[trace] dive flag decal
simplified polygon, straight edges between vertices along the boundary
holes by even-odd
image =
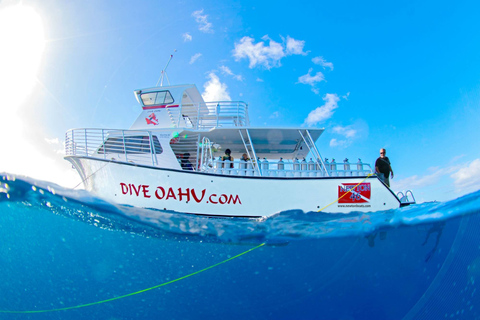
[[[357,185],[357,183],[343,183],[338,186],[338,196],[339,200],[338,203],[366,203],[370,202],[371,194],[371,183],[362,183]]]

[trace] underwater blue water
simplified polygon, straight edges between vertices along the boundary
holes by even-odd
[[[265,220],[231,219],[217,219],[112,205],[96,198],[84,191],[69,190],[44,182],[1,174],[0,182],[0,319],[337,319],[480,319],[480,191],[446,203],[426,203],[389,211],[364,214],[337,215],[313,212],[289,211]],[[43,311],[39,313],[5,313],[7,311]],[[136,292],[165,283],[162,287],[142,292]]]

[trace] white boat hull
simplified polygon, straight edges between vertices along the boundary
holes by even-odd
[[[65,158],[72,163],[84,181],[85,189],[108,201],[124,205],[202,215],[237,217],[268,217],[283,211],[299,209],[306,212],[317,211],[332,213],[348,213],[354,211],[368,212],[394,209],[400,207],[400,201],[391,190],[382,183],[376,176],[299,178],[277,178],[222,175],[137,165],[83,157],[70,156]],[[347,192],[353,188],[352,192]]]

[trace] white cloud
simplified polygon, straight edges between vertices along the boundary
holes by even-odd
[[[335,138],[331,139],[330,143],[330,147],[343,148],[350,146],[357,136],[358,132],[358,130],[354,128],[354,124],[349,126],[336,126],[332,128],[332,132],[336,134],[340,135],[346,138],[347,139],[342,140],[338,140]]]
[[[337,104],[340,99],[337,94],[333,94],[327,93],[323,98],[325,104],[320,107],[316,108],[315,110],[311,111],[305,120],[305,124],[310,125],[314,125],[318,123],[326,120],[332,117],[335,109],[339,106]]]
[[[275,119],[280,117],[280,113],[277,111],[273,112],[269,117],[271,119]]]
[[[475,191],[480,189],[480,159],[476,159],[454,173],[451,176],[454,180],[455,187],[457,192]]]
[[[221,83],[218,77],[215,73],[211,72],[208,74],[209,80],[204,85],[204,93],[201,95],[206,102],[211,101],[231,101],[230,94],[229,96],[227,85],[223,83]]]
[[[233,51],[233,56],[237,62],[238,61],[244,58],[249,60],[249,68],[253,68],[257,66],[261,66],[267,69],[281,66],[281,59],[289,55],[307,55],[303,50],[306,41],[297,40],[287,36],[286,43],[282,44],[271,39],[266,34],[259,43],[255,43],[255,39],[247,36],[243,37],[240,41],[235,43],[235,48]]]
[[[199,30],[205,33],[213,33],[213,31],[212,27],[213,27],[212,23],[208,22],[208,15],[204,15],[203,13],[204,11],[203,9],[193,12],[192,15],[196,21],[199,25]]]
[[[269,40],[269,44],[267,46],[263,41],[254,44],[254,39],[247,36],[245,36],[239,42],[235,44],[234,54],[233,55],[236,61],[245,58],[249,59],[249,68],[253,68],[258,65],[265,67],[267,69],[280,66],[280,61],[285,55],[284,49],[281,44],[274,41],[265,36],[261,39],[265,40]]]
[[[305,84],[309,85],[313,87],[318,83],[325,80],[324,76],[322,72],[318,72],[314,75],[309,74],[314,70],[311,68],[310,68],[307,74],[304,75],[299,77],[298,80],[299,83]]]
[[[196,54],[192,56],[190,60],[190,64],[192,64],[196,62],[196,60],[197,60],[203,55],[200,53],[196,53]]]
[[[347,92],[347,94],[343,95],[342,98],[346,100],[348,100],[350,93],[351,92]]]
[[[239,81],[243,81],[244,80],[242,76],[241,75],[237,75],[232,72],[231,69],[226,66],[221,65],[220,69],[222,72],[223,73],[231,76],[235,79]]]
[[[257,78],[256,81],[259,82],[264,82],[264,80],[260,78]]]
[[[220,68],[223,73],[230,75],[234,75],[230,68],[226,66],[223,66],[223,64]]]
[[[321,56],[317,56],[319,57],[314,57],[312,60],[312,62],[325,68],[327,67],[331,69],[329,70],[333,70],[334,68],[333,63],[329,62],[328,62]]]
[[[185,43],[186,42],[192,41],[193,37],[188,33],[184,33],[182,36],[182,37]]]
[[[53,145],[57,145],[61,143],[60,142],[58,138],[53,138],[51,139],[45,138],[45,141],[49,144]]]
[[[344,148],[350,145],[350,142],[346,140],[338,140],[334,138],[330,140],[330,147]]]
[[[394,190],[413,190],[416,197],[419,195],[427,198],[422,201],[441,200],[448,200],[452,198],[456,195],[461,195],[476,191],[480,189],[480,158],[473,161],[462,165],[451,165],[444,167],[434,167],[428,168],[427,173],[423,175],[415,175],[399,180],[395,179],[391,180],[391,185]],[[451,180],[447,178],[453,179],[453,185]],[[457,157],[452,160],[457,160]],[[450,160],[450,163],[455,162]]]
[[[337,125],[331,129],[331,133],[342,137],[334,139],[330,142],[330,147],[335,147],[344,148],[353,144],[356,140],[360,139],[364,140],[368,138],[369,132],[369,127],[367,123],[361,119],[357,119],[353,124],[345,126]]]
[[[305,41],[301,40],[296,40],[288,36],[287,35],[286,44],[286,54],[291,55],[307,55],[307,53],[302,51],[305,45]]]
[[[58,154],[64,155],[65,153],[63,141],[61,141],[57,138],[50,139],[46,138],[44,139],[53,149],[54,152]]]
[[[332,128],[332,132],[337,134],[345,136],[347,138],[353,138],[356,136],[357,132],[358,131],[354,129],[352,125],[348,126],[344,126],[346,127],[339,126],[336,126]]]
[[[452,173],[453,171],[458,170],[458,166],[450,166],[445,168],[431,167],[428,171],[433,173],[426,174],[422,176],[416,175],[412,176],[399,180],[391,180],[392,187],[396,190],[402,190],[419,189],[434,186],[439,182],[441,178],[447,175]]]
[[[322,72],[318,72],[314,75],[310,75],[313,70],[314,69],[310,68],[307,74],[303,75],[298,78],[298,83],[306,84],[311,86],[311,90],[316,94],[320,93],[319,89],[316,86],[316,84],[322,81],[326,81]]]

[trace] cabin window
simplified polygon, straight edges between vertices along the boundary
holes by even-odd
[[[153,92],[145,93],[141,94],[141,98],[143,102],[143,104],[147,106],[152,105],[157,105],[170,104],[174,102],[174,100],[172,96],[169,91],[159,91],[157,92]]]
[[[99,154],[110,153],[125,153],[125,149],[127,154],[143,154],[145,153],[150,154],[153,150],[151,151],[150,145],[150,141],[149,136],[127,136],[125,137],[116,137],[108,138],[98,151]],[[154,151],[157,155],[162,153],[163,149],[157,137],[152,135],[152,139],[154,147]]]

